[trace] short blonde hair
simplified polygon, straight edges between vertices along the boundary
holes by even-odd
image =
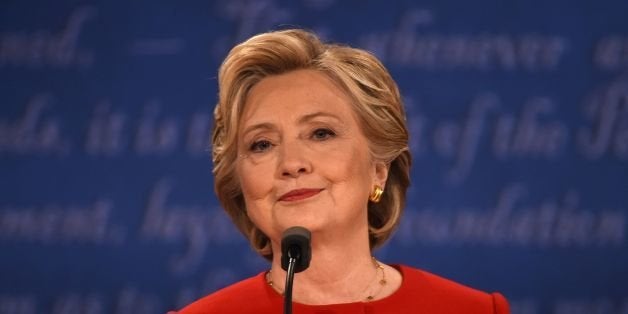
[[[222,205],[240,231],[248,238],[253,248],[267,259],[273,259],[269,238],[252,223],[247,214],[244,200],[236,172],[238,124],[249,92],[254,85],[266,77],[301,69],[316,70],[330,78],[353,100],[353,106],[362,130],[369,142],[369,148],[374,160],[386,162],[389,166],[389,173],[382,199],[379,203],[368,202],[369,241],[371,249],[381,246],[396,228],[404,206],[409,179],[411,157],[408,148],[408,134],[403,106],[398,88],[385,67],[371,54],[363,50],[340,45],[323,43],[311,32],[294,29],[259,34],[234,47],[221,65],[219,72],[219,100],[214,112],[214,125],[212,137],[212,151],[215,191]]]

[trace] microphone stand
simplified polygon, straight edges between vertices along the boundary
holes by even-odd
[[[284,294],[284,314],[292,314],[292,291],[295,266],[297,261],[300,257],[300,253],[298,249],[291,249],[288,251],[289,261],[286,278]],[[291,254],[295,252],[297,254]]]
[[[311,249],[310,245],[311,237],[311,233],[303,227],[295,226],[284,231],[281,244],[282,254],[281,260],[282,268],[287,271],[284,293],[284,314],[292,314],[292,291],[294,274],[302,271],[308,268],[311,260]]]

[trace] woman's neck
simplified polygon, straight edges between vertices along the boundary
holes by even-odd
[[[294,275],[293,300],[300,303],[315,305],[345,303],[363,301],[368,297],[382,288],[377,286],[380,281],[379,277],[385,276],[383,268],[378,268],[377,264],[372,258],[367,237],[357,238],[343,238],[342,242],[336,238],[327,240],[321,235],[313,235],[312,246],[312,258],[309,268],[302,272]],[[281,253],[280,244],[273,242],[273,261],[270,275],[274,288],[283,293],[286,273],[281,267]]]

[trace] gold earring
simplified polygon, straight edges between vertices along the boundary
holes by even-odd
[[[384,191],[383,190],[380,186],[376,185],[375,185],[373,190],[368,199],[374,203],[378,203],[380,201]]]

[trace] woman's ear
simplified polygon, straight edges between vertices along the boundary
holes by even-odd
[[[378,185],[384,189],[387,180],[389,169],[389,164],[385,162],[381,161],[377,161],[374,165],[375,165],[375,169],[374,184]]]

